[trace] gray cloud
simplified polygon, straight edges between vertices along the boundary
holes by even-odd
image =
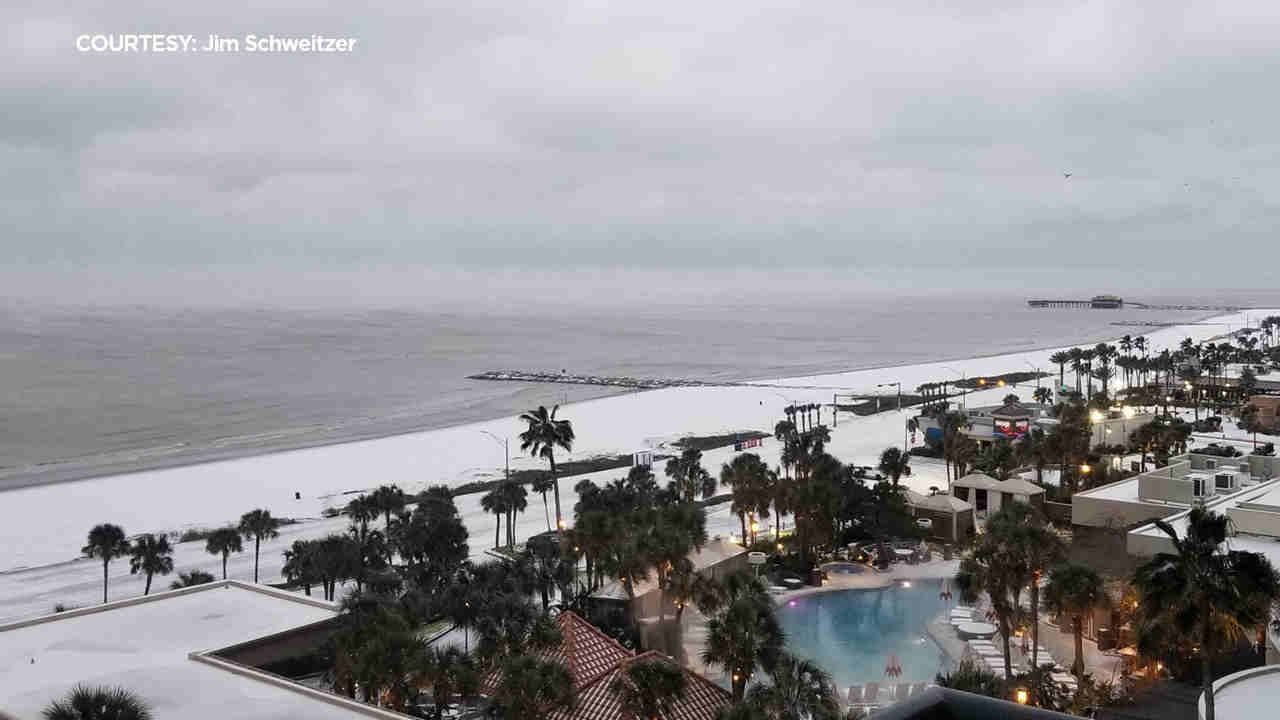
[[[19,3],[0,10],[6,39],[0,51],[0,188],[0,242],[14,263],[51,263],[503,265],[613,264],[646,267],[956,265],[1113,267],[1124,262],[1191,278],[1199,267],[1193,244],[1207,241],[1273,257],[1280,153],[1273,83],[1279,63],[1280,7],[1264,2],[1020,3],[847,2],[619,3],[495,2],[415,4],[382,14],[301,2],[200,4],[125,0],[111,3]],[[75,52],[74,37],[82,32],[325,33],[360,38],[353,55],[92,55]],[[1265,267],[1248,263],[1239,273],[1262,280]]]

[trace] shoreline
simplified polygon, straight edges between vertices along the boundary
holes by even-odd
[[[267,576],[279,573],[279,551],[291,541],[342,529],[343,520],[321,520],[326,509],[344,504],[349,494],[393,482],[412,494],[430,485],[457,487],[502,476],[503,447],[492,435],[513,439],[525,428],[511,415],[450,428],[161,470],[24,488],[3,497],[15,521],[0,531],[1,565],[17,572],[0,575],[0,615],[32,613],[54,602],[89,602],[88,586],[98,583],[99,568],[75,560],[87,527],[110,520],[133,534],[225,525],[250,508],[263,508],[280,517],[319,519],[292,525],[268,550]],[[580,438],[564,459],[578,460],[604,454],[620,455],[658,447],[687,435],[718,435],[736,428],[772,426],[785,402],[830,402],[831,392],[797,387],[782,394],[764,386],[672,388],[660,393],[636,392],[574,403],[571,415]],[[996,354],[989,358],[960,361],[892,365],[894,369],[796,377],[791,386],[856,386],[864,389],[895,380],[909,387],[941,377],[1025,370],[1026,364],[1045,365],[1049,348]],[[884,447],[902,442],[904,415],[888,412],[839,420],[832,433],[831,451],[846,462],[872,465]],[[481,507],[479,495],[463,495],[457,502],[475,549],[487,546],[493,536],[494,518]],[[1186,326],[1154,331],[1152,349],[1174,346],[1186,335],[1199,342],[1221,333],[1220,328]],[[217,562],[196,543],[177,545],[175,565],[184,570],[216,568]],[[724,504],[708,510],[708,533],[730,534],[739,526]],[[519,520],[521,535],[543,531],[544,520],[535,500]],[[942,478],[925,467],[907,483],[919,492]],[[546,468],[546,462],[520,454],[511,456],[511,470]],[[970,392],[970,403],[999,403],[1005,388]],[[141,589],[126,566],[113,574],[112,587]],[[704,461],[710,468],[732,459],[732,448],[709,451]],[[780,449],[768,439],[758,452],[767,463],[777,463]],[[595,484],[613,481],[618,472],[606,470],[585,476]],[[238,561],[237,577],[251,577],[252,565]],[[577,492],[561,483],[566,502],[571,508]],[[1242,322],[1242,316],[1215,316],[1235,326]],[[1021,385],[1014,392],[1028,393],[1033,385]]]
[[[409,422],[398,427],[363,432],[337,429],[321,431],[315,436],[293,442],[285,441],[256,447],[195,449],[189,454],[176,454],[163,459],[106,460],[97,465],[77,466],[77,459],[41,463],[40,469],[0,479],[0,496],[9,491],[112,478],[136,473],[178,469],[222,462],[261,457],[325,447],[332,447],[466,427],[503,419],[507,415],[496,415],[443,424]],[[788,383],[809,378],[958,362],[986,360],[1022,353],[1033,353],[1114,341],[1127,334],[1133,337],[1146,336],[1158,331],[1175,329],[1227,314],[1205,312],[1168,327],[1149,327],[1138,333],[1124,333],[1070,345],[1051,343],[975,355],[963,355],[933,358],[925,361],[835,367],[797,376],[749,376],[741,379],[718,381],[742,387],[763,387],[768,383]],[[573,399],[566,405],[668,389],[664,388],[645,389],[567,384],[584,391],[583,396]],[[117,450],[108,452],[140,454],[163,451],[164,447]],[[281,428],[265,432],[289,433],[294,428]],[[339,422],[358,423],[358,417]],[[529,382],[529,386],[550,384]]]

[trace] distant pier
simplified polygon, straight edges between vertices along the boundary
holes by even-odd
[[[1034,299],[1028,300],[1028,305],[1033,308],[1052,308],[1057,309],[1061,308],[1074,309],[1123,309],[1125,302],[1122,297],[1111,295],[1099,295],[1087,300],[1049,299]]]
[[[1227,313],[1248,310],[1248,307],[1223,305],[1175,304],[1152,304],[1126,300],[1116,295],[1098,295],[1086,300],[1058,299],[1031,299],[1027,301],[1029,306],[1033,308],[1066,309],[1128,309],[1174,311],[1221,312]]]

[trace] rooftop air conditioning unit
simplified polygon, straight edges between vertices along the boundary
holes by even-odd
[[[1217,461],[1213,459],[1205,459],[1205,468],[1211,470],[1216,469],[1217,465]]]
[[[1218,491],[1230,491],[1236,489],[1236,475],[1232,473],[1220,473],[1215,476],[1214,488]]]

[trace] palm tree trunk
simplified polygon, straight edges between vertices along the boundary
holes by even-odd
[[[496,522],[495,527],[495,540],[494,549],[497,550],[500,545],[500,533],[502,521],[501,513],[495,513],[495,518]]]
[[[557,521],[556,526],[557,532],[561,532],[563,523],[562,518],[561,505],[558,481],[554,453],[552,453],[548,456],[552,477]]]
[[[1075,644],[1075,657],[1073,663],[1072,669],[1077,678],[1083,677],[1084,671],[1083,648],[1083,619],[1078,615],[1073,618],[1073,632]]]
[[[109,560],[104,557],[103,564],[103,604],[107,602],[108,594],[107,596],[108,576],[108,566]]]
[[[747,543],[747,527],[745,517],[745,512],[739,512],[742,533],[741,538],[745,546]]]
[[[259,560],[260,538],[259,536],[255,536],[255,554],[254,577],[254,583],[258,583],[259,577]]]
[[[1004,664],[1006,676],[1011,678],[1014,676],[1011,663],[1011,652],[1009,640],[1009,623],[1007,617],[1001,616],[1000,620],[1002,639]]]
[[[1038,609],[1039,593],[1038,574],[1033,579],[1030,591],[1030,601],[1032,617],[1031,625],[1032,647],[1031,655],[1032,659],[1031,670],[1038,668],[1038,640],[1039,636],[1038,627]]]
[[[1215,700],[1213,692],[1213,682],[1210,652],[1210,613],[1209,606],[1206,602],[1202,612],[1201,645],[1202,691],[1205,704],[1205,713],[1204,720],[1215,720]]]
[[[547,530],[550,531],[551,529],[551,525],[549,517],[548,504],[546,494],[545,490],[542,494],[542,498],[544,503],[544,517],[546,520]]]
[[[144,590],[144,596],[149,595],[149,591],[152,583],[153,575],[152,573],[146,573],[146,580]]]

